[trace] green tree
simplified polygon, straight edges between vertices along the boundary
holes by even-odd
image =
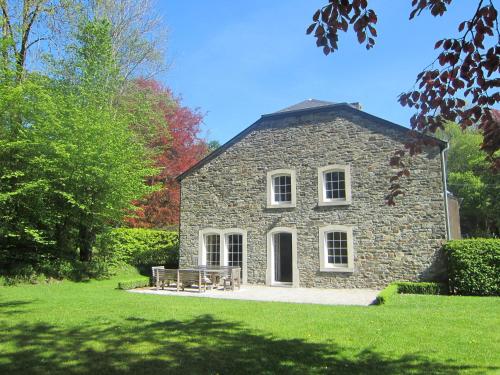
[[[491,173],[488,155],[479,147],[483,141],[483,137],[480,131],[474,128],[469,128],[463,131],[460,126],[454,123],[449,123],[445,126],[445,130],[440,132],[440,136],[450,142],[447,165],[448,169],[448,189],[462,200],[461,207],[461,224],[463,233],[472,236],[499,236],[500,226],[500,175]]]
[[[216,140],[211,140],[213,141],[208,142],[208,153],[210,153],[216,150],[221,146],[220,142]]]
[[[92,21],[82,25],[64,64],[50,78],[28,73],[20,83],[11,77],[16,76],[9,66],[4,66],[0,92],[0,173],[0,210],[3,219],[0,225],[0,242],[11,258],[23,251],[34,256],[50,254],[58,256],[73,256],[78,248],[81,261],[91,260],[93,242],[98,233],[121,222],[125,212],[131,208],[131,201],[139,198],[155,189],[144,184],[144,177],[155,173],[149,162],[150,158],[143,144],[139,142],[130,128],[131,119],[128,114],[120,111],[114,105],[116,90],[120,82],[119,71],[113,58],[109,21]]]

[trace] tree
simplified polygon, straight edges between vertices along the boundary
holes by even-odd
[[[474,128],[468,128],[464,131],[456,123],[448,123],[443,131],[438,131],[440,138],[447,140],[450,146],[447,163],[448,171],[448,187],[461,201],[460,211],[462,232],[469,236],[498,236],[500,232],[500,202],[498,198],[500,194],[500,174],[490,174],[487,154],[479,148],[483,140],[481,132]]]
[[[221,146],[220,142],[216,140],[211,140],[213,141],[208,142],[208,152],[210,153],[216,150]]]
[[[166,68],[164,57],[164,49],[167,43],[167,33],[161,17],[157,11],[157,0],[144,0],[140,1],[130,0],[78,0],[77,2],[84,19],[94,20],[107,19],[111,25],[111,37],[114,56],[122,76],[125,80],[135,77],[152,77]],[[76,24],[81,21],[77,17],[74,21]]]
[[[486,154],[491,167],[497,173],[500,169],[500,122],[493,114],[492,110],[500,100],[500,92],[494,89],[500,86],[498,75],[500,71],[500,33],[498,25],[498,13],[492,0],[476,0],[478,6],[471,18],[460,23],[457,30],[462,34],[459,38],[447,38],[436,42],[435,49],[440,49],[438,56],[425,70],[418,74],[414,88],[399,95],[399,104],[416,110],[409,123],[414,131],[414,140],[405,144],[405,149],[396,150],[390,161],[391,165],[400,168],[399,172],[391,178],[391,185],[386,200],[389,205],[394,205],[396,196],[404,193],[398,180],[410,174],[405,158],[419,153],[433,141],[421,134],[434,133],[449,121],[456,122],[464,129],[475,125],[483,135],[482,149]],[[339,31],[347,32],[351,26],[357,35],[359,43],[370,49],[375,45],[377,17],[375,10],[369,8],[368,0],[329,0],[328,4],[314,12],[313,22],[307,29],[308,34],[314,33],[317,45],[327,55],[338,50]],[[453,0],[412,0],[411,19],[427,10],[435,17],[444,15]]]
[[[0,0],[0,26],[3,38],[8,38],[13,42],[3,51],[2,58],[15,61],[18,81],[21,78],[27,67],[29,54],[36,47],[33,60],[39,61],[42,54],[49,52],[53,55],[64,54],[68,46],[72,42],[80,24],[90,20],[98,21],[104,19],[108,20],[112,26],[110,30],[114,57],[122,77],[127,78],[134,76],[152,76],[166,68],[163,57],[166,43],[166,30],[157,12],[154,0],[139,1],[125,0],[116,1],[112,0]]]
[[[1,12],[0,25],[2,29],[2,38],[9,40],[8,47],[2,50],[2,56],[5,65],[7,60],[14,61],[16,68],[16,75],[17,81],[21,79],[23,74],[29,51],[35,45],[49,38],[50,37],[40,35],[43,23],[51,16],[56,13],[57,8],[52,1],[46,0],[28,0],[18,1],[0,0],[0,8]]]
[[[130,202],[154,191],[155,187],[143,184],[145,176],[156,174],[156,169],[152,168],[148,151],[138,140],[130,128],[130,116],[117,110],[114,104],[120,79],[119,70],[114,62],[110,34],[110,26],[107,20],[83,23],[76,38],[77,42],[65,57],[69,60],[63,65],[67,70],[62,76],[55,72],[51,78],[29,72],[20,83],[13,79],[16,72],[3,65],[0,86],[0,210],[3,219],[0,224],[0,242],[12,258],[23,251],[36,257],[48,255],[73,257],[78,248],[82,262],[92,258],[92,246],[96,235],[107,227],[120,224],[126,211],[132,207]]]
[[[164,87],[156,81],[140,79],[135,81],[135,91],[140,92],[133,95],[148,103],[150,110],[146,113],[139,110],[133,102],[127,101],[125,107],[134,114],[136,119],[132,128],[146,140],[150,149],[156,153],[155,164],[161,171],[148,179],[148,183],[160,183],[163,188],[136,202],[137,209],[135,215],[127,219],[128,224],[137,227],[163,227],[177,224],[179,220],[180,188],[175,178],[206,155],[208,148],[204,140],[199,138],[200,128],[203,116],[200,112],[181,105],[180,100],[174,97],[170,90]],[[152,123],[154,128],[149,128]],[[144,108],[143,104],[138,108]],[[143,119],[147,119],[145,124]]]

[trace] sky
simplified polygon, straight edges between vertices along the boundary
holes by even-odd
[[[409,22],[412,0],[371,0],[370,5],[378,14],[378,37],[375,47],[368,51],[358,43],[354,33],[340,34],[339,51],[326,57],[316,45],[314,37],[305,34],[305,30],[311,24],[314,11],[328,2],[325,0],[255,0],[251,1],[225,0],[160,0],[158,6],[169,34],[165,59],[171,67],[158,78],[181,97],[184,105],[198,109],[205,114],[202,132],[205,138],[223,143],[257,120],[263,114],[270,113],[310,98],[334,102],[360,102],[364,111],[407,127],[413,110],[402,108],[396,100],[399,94],[412,88],[417,74],[438,56],[433,46],[438,39],[458,35],[457,24],[471,16],[477,3],[470,0],[455,0],[443,17],[435,18],[426,13]]]

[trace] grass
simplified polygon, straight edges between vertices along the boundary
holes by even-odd
[[[500,298],[397,295],[386,305],[367,307],[330,306],[139,295],[116,290],[117,279],[82,283],[63,282],[49,285],[28,285],[13,287],[0,287],[0,374],[159,374],[166,373],[201,374],[275,373],[298,374],[415,374],[500,373]]]

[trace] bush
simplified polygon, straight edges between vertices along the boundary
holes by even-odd
[[[397,283],[391,283],[377,295],[375,302],[375,304],[379,305],[387,303],[389,299],[391,299],[394,295],[398,293],[398,287]]]
[[[500,296],[500,239],[468,239],[466,240],[457,240],[451,241],[444,245],[444,249],[448,259],[450,287],[453,292],[458,294],[465,295]]]
[[[427,282],[398,282],[398,293],[403,294],[423,294],[432,295],[447,294],[448,290],[447,286],[443,283]]]
[[[394,282],[389,284],[386,288],[381,291],[376,298],[375,304],[379,305],[387,303],[394,295],[399,294],[424,294],[428,295],[447,294],[448,289],[446,285],[441,283],[429,282]]]
[[[140,279],[128,281],[119,282],[118,285],[118,289],[127,290],[138,288],[146,287],[150,285],[150,282],[148,278],[142,278],[144,279]]]
[[[150,273],[150,266],[163,265],[169,268],[178,268],[179,245],[178,232],[170,231],[136,228],[118,228],[110,231],[102,235],[98,240],[97,247],[98,249],[97,256],[111,266],[118,266],[126,263],[137,267],[140,271]]]
[[[101,279],[109,277],[111,273],[107,264],[99,259],[93,260],[89,262],[83,262],[76,260],[52,259],[41,259],[39,263],[35,265],[27,264],[18,264],[4,273],[2,279],[2,284],[8,286],[20,284],[38,284],[50,281],[56,279],[69,279],[75,281],[79,281],[91,279]]]

